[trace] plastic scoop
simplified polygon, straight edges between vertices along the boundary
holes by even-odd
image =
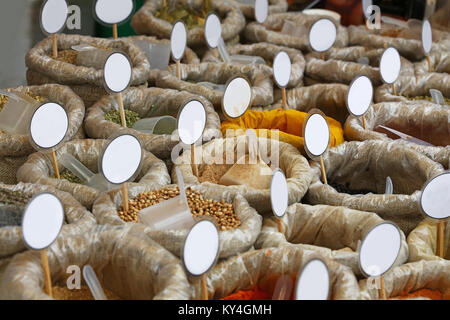
[[[390,17],[386,16],[381,16],[381,21],[384,23],[389,24],[403,28],[408,28],[408,23],[404,21]]]
[[[290,300],[290,299],[294,285],[293,280],[287,275],[283,275],[278,278],[273,294],[272,299],[273,300]]]
[[[245,5],[249,5],[254,6],[255,4],[255,0],[235,0],[238,2]]]
[[[369,63],[369,59],[366,57],[360,57],[357,61],[357,63],[365,65],[368,65]]]
[[[435,103],[442,105],[446,105],[444,98],[442,94],[439,90],[434,89],[430,89],[429,91],[432,98]]]
[[[83,276],[95,300],[107,300],[106,296],[102,288],[93,268],[89,265],[85,265],[83,268]]]
[[[231,58],[231,62],[235,63],[244,64],[266,64],[265,60],[261,57],[257,56],[241,55],[232,55]]]
[[[143,40],[134,40],[133,42],[145,53],[150,64],[150,68],[153,69],[163,70],[167,68],[169,63],[170,57],[170,44],[157,43],[153,43],[149,41]]]
[[[7,96],[8,100],[5,104],[0,112],[0,129],[11,134],[18,134],[22,135],[29,134],[29,128],[31,119],[34,112],[41,103],[25,94],[19,93],[11,93],[4,91],[0,90],[0,94]]]
[[[140,210],[138,214],[139,218],[139,222],[144,224],[155,230],[169,230],[167,229],[176,230],[189,229],[194,225],[195,221],[192,216],[187,200],[184,183],[181,173],[178,168],[175,169],[177,177],[180,195]]]
[[[287,20],[286,20],[283,25],[281,32],[283,34],[289,35],[295,37],[302,37],[307,35],[308,31],[305,26],[299,25],[291,21]]]
[[[74,157],[70,154],[66,153],[60,156],[59,160],[62,165],[80,179],[84,181],[86,185],[94,188],[100,191],[106,191],[115,188],[115,186],[107,181],[101,173],[95,174],[92,172],[79,161]]]
[[[389,176],[386,178],[385,193],[386,194],[388,195],[393,194],[393,184],[391,179]]]
[[[156,117],[141,119],[133,125],[133,129],[143,132],[147,133],[156,134],[172,134],[177,128],[177,121],[174,117],[170,116],[159,116],[161,117]]]
[[[379,125],[379,127],[399,136],[401,139],[402,140],[413,143],[426,146],[433,146],[433,145],[429,143],[411,136],[403,133],[399,131],[392,129],[382,125]]]
[[[109,49],[102,49],[92,46],[88,44],[81,44],[70,47],[74,50],[78,52],[76,59],[76,64],[80,66],[90,67],[98,69],[103,69],[104,64],[108,57],[113,51]]]
[[[225,90],[225,85],[216,84],[211,82],[206,82],[207,81],[203,82],[198,82],[197,84],[204,86],[212,90],[215,90],[224,92]]]

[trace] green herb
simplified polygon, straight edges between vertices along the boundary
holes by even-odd
[[[412,97],[404,95],[406,96],[403,96],[410,100],[425,100],[433,102],[435,101],[429,96],[416,96]],[[444,100],[445,104],[450,105],[450,99],[446,97],[444,97]]]
[[[79,178],[74,174],[68,170],[66,169],[64,169],[60,174],[60,178],[63,179],[64,179],[72,183],[80,184],[84,184],[83,180],[82,180]]]
[[[129,110],[125,110],[125,114],[126,122],[127,127],[130,128],[139,120],[140,120],[139,114],[133,111]],[[105,120],[121,125],[121,121],[120,112],[117,110],[113,110],[106,113],[105,114]]]

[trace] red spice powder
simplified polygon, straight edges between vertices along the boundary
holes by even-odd
[[[271,300],[272,295],[262,290],[257,286],[256,286],[251,290],[240,290],[235,293],[229,295],[225,297],[220,299],[221,300]]]
[[[411,293],[402,295],[394,298],[404,299],[407,298],[412,298],[423,297],[428,298],[432,300],[450,300],[450,295],[443,295],[439,290],[421,289]]]

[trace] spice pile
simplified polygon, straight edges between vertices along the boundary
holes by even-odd
[[[19,208],[11,206],[0,206],[0,228],[4,227],[13,226],[20,226],[22,221],[22,210]]]
[[[139,114],[133,111],[125,109],[125,113],[126,123],[127,127],[130,128],[139,120],[140,120]],[[121,121],[120,112],[119,110],[112,110],[106,113],[105,114],[105,120],[121,125]]]
[[[70,49],[66,49],[68,50],[63,50],[59,51],[56,60],[64,62],[71,64],[76,65],[78,53],[76,50]]]
[[[206,164],[199,173],[199,177],[198,178],[199,182],[210,182],[218,185],[221,178],[233,165],[229,164]]]
[[[84,184],[84,182],[74,174],[70,171],[66,169],[64,169],[60,174],[60,178],[63,179],[64,179],[72,183],[80,184]]]
[[[262,290],[257,286],[256,285],[253,289],[249,290],[240,290],[235,293],[229,295],[225,297],[220,299],[221,300],[271,300],[271,295],[268,293]]]
[[[446,295],[442,294],[439,290],[421,289],[411,293],[391,298],[392,299],[403,299],[418,298],[422,297],[423,298],[428,298],[432,300],[450,300],[450,295]]]
[[[328,181],[328,184],[332,187],[338,192],[340,193],[344,193],[352,195],[364,194],[373,193],[377,193],[370,190],[365,189],[357,190],[350,189],[349,184],[350,183],[346,182],[345,185],[338,184],[331,181]]]
[[[0,188],[0,203],[12,205],[20,207],[25,207],[31,198],[31,196],[20,191],[14,191],[7,189]]]
[[[95,300],[88,286],[84,285],[81,286],[80,289],[75,289],[69,290],[66,286],[55,286],[52,288],[54,300]],[[118,296],[111,292],[103,288],[103,290],[108,300],[122,300]]]
[[[179,1],[176,5],[170,3],[165,6],[161,6],[161,8],[155,12],[155,17],[165,20],[173,24],[178,20],[182,20],[185,24],[187,29],[192,29],[198,27],[203,28],[205,23],[206,16],[211,10],[211,5],[210,0],[204,0],[204,8],[200,10],[193,8],[188,4],[183,1]]]
[[[208,216],[214,218],[219,225],[221,231],[229,230],[240,226],[240,218],[235,215],[233,205],[224,201],[217,201],[209,199],[205,199],[202,195],[188,187],[185,189],[189,207],[194,218],[197,217]],[[122,205],[118,211],[119,217],[126,222],[138,222],[138,214],[140,210],[156,204],[162,201],[167,200],[180,194],[178,187],[167,187],[165,188],[143,193],[139,193],[137,197],[128,202],[129,208],[128,212],[125,213]]]
[[[39,102],[43,102],[47,100],[46,98],[39,96],[33,95],[29,92],[25,92],[25,94]],[[0,111],[1,111],[8,100],[9,98],[8,96],[2,95],[0,93]]]
[[[415,96],[413,97],[404,95],[406,96],[403,96],[410,100],[424,100],[432,102],[434,102],[434,100],[429,96]],[[445,104],[450,105],[450,98],[444,97],[444,100]]]

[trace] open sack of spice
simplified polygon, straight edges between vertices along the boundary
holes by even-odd
[[[221,0],[177,0],[157,1],[147,0],[137,13],[132,18],[131,25],[138,34],[143,34],[155,36],[164,39],[169,39],[172,31],[172,25],[178,20],[182,20],[185,24],[187,28],[187,44],[194,48],[200,47],[206,45],[204,33],[204,26],[207,14],[213,10],[221,19],[222,37],[224,41],[234,40],[245,27],[245,18],[237,6],[229,1]]]
[[[169,66],[167,70],[160,72],[159,76],[156,81],[157,86],[163,88],[168,88],[187,91],[197,95],[203,96],[212,103],[217,110],[220,110],[222,99],[227,81],[237,75],[241,75],[245,77],[249,80],[252,89],[252,101],[254,105],[258,105],[265,106],[273,103],[273,86],[270,71],[259,67],[246,64],[245,65],[229,63],[202,63],[198,64],[181,64],[181,79],[177,78],[175,65]]]
[[[244,15],[247,20],[254,21],[255,19],[255,0],[233,0],[233,1]],[[286,12],[288,9],[288,2],[285,0],[268,0],[268,14],[272,14]]]
[[[437,241],[437,231],[438,227],[436,222],[425,219],[410,233],[407,239],[408,245],[410,249],[409,261],[413,262],[421,260],[440,260],[444,259],[448,261],[450,260],[450,221],[444,222],[444,236],[443,259],[436,255]]]
[[[446,169],[450,168],[450,124],[449,120],[450,114],[450,110],[425,102],[409,103],[387,102],[372,105],[365,114],[366,129],[364,129],[360,119],[351,115],[347,120],[344,129],[345,139],[362,141],[367,140],[373,140],[392,141],[393,138],[397,143],[415,150],[425,155],[431,159],[443,165]]]
[[[91,213],[84,207],[70,194],[56,189],[50,186],[26,183],[19,183],[16,185],[10,185],[0,184],[0,260],[11,258],[15,253],[27,250],[22,235],[22,217],[26,206],[33,196],[42,192],[49,192],[54,194],[62,203],[64,210],[64,224],[61,230],[61,235],[75,235],[85,233],[95,225],[95,220]]]
[[[124,210],[122,195],[119,190],[108,192],[99,197],[93,205],[93,212],[99,224],[121,225],[138,223],[146,227],[143,232],[175,255],[180,256],[183,244],[191,226],[196,221],[204,218],[213,219],[218,225],[221,248],[219,254],[219,258],[225,258],[250,249],[257,238],[261,229],[262,217],[255,211],[241,195],[232,192],[221,194],[212,189],[202,185],[187,187],[180,195],[180,188],[175,185],[171,185],[160,189],[154,186],[135,185],[129,187],[129,211]]]
[[[221,137],[220,128],[220,120],[211,103],[204,98],[195,95],[188,92],[157,88],[130,88],[122,93],[128,128],[121,127],[120,117],[118,109],[117,98],[113,96],[105,96],[89,109],[84,124],[87,135],[92,138],[105,139],[116,133],[131,133],[137,136],[145,149],[161,159],[170,158],[172,150],[179,142],[178,135],[176,131],[176,118],[180,109],[188,100],[195,99],[202,103],[206,112],[206,126],[202,136],[202,141],[208,141],[216,137]]]
[[[359,289],[357,280],[349,268],[331,260],[321,257],[318,253],[297,247],[286,247],[261,249],[244,253],[218,263],[207,275],[207,287],[209,299],[236,300],[272,300],[277,283],[282,275],[294,282],[301,268],[313,258],[321,258],[325,263],[329,272],[329,300],[355,300],[359,298]],[[199,281],[192,283],[192,299],[199,299],[201,295]],[[284,299],[289,301],[293,296],[293,289],[290,293],[285,292]]]
[[[142,36],[133,36],[126,38],[131,41],[145,53],[150,65],[150,72],[148,82],[149,86],[153,86],[160,71],[166,69],[170,63],[171,53],[170,40],[166,39],[158,39],[155,37],[140,35]],[[187,64],[198,64],[200,60],[195,52],[187,46],[180,63]]]
[[[59,167],[61,179],[56,179],[54,171],[52,161],[49,156],[39,153],[35,153],[29,156],[27,162],[17,171],[17,177],[19,181],[50,185],[60,190],[68,192],[74,196],[79,202],[88,208],[90,208],[95,200],[101,193],[110,189],[119,188],[119,186],[108,183],[99,170],[100,157],[104,149],[108,144],[107,140],[83,139],[85,140],[75,140],[67,143],[57,150],[56,157]],[[140,184],[161,187],[170,184],[170,177],[164,162],[156,157],[150,152],[144,151],[143,159],[139,174],[134,181]]]
[[[72,276],[74,267],[82,269],[87,265],[91,266],[97,276],[99,284],[107,299],[116,300],[120,299],[141,300],[184,300],[189,298],[190,291],[189,284],[180,261],[167,251],[142,233],[138,226],[127,225],[119,227],[98,226],[87,232],[72,236],[61,236],[47,249],[53,290],[53,298],[57,300],[94,300],[93,295],[86,284],[87,280],[83,269],[83,280],[77,289]],[[47,300],[52,298],[43,291],[44,276],[38,252],[28,251],[14,257],[4,274],[0,287],[0,297],[4,299],[25,300]]]
[[[273,61],[276,55],[281,51],[285,51],[289,56],[291,63],[291,71],[289,81],[286,88],[293,88],[303,84],[303,76],[306,64],[302,53],[298,50],[286,47],[262,42],[264,43],[227,45],[226,49],[230,56],[232,63],[247,64],[249,63],[250,59],[261,68],[267,69],[268,73],[272,75],[272,82],[274,82],[273,75]],[[223,61],[214,55],[214,50],[208,50],[202,58],[202,62],[212,62],[219,63]]]
[[[384,274],[384,286],[387,299],[413,299],[450,300],[450,262],[442,260],[440,261],[421,261],[409,263],[393,268]],[[360,280],[359,284],[361,291],[360,296],[362,300],[372,300],[379,299],[379,286],[376,279],[369,279]]]
[[[312,24],[318,20],[324,18],[330,18],[327,16],[313,15],[309,15],[297,12],[288,12],[269,15],[263,24],[256,22],[248,23],[244,32],[245,39],[251,43],[267,42],[277,45],[298,49],[307,52],[311,51],[308,36],[309,29]],[[335,24],[337,31],[337,37],[333,47],[347,47],[349,35],[346,28],[342,26],[332,18],[331,21]]]
[[[59,34],[57,38],[59,51],[56,60],[52,55],[52,38],[48,37],[37,44],[27,53],[25,61],[28,68],[27,73],[27,78],[28,84],[36,84],[57,83],[70,86],[74,92],[82,98],[86,106],[89,107],[107,93],[104,88],[103,79],[103,67],[107,58],[111,53],[119,51],[128,55],[132,66],[132,70],[130,86],[147,86],[147,81],[149,77],[150,66],[145,54],[135,45],[130,41],[119,39],[109,39],[95,38],[87,36]]]
[[[340,206],[317,205],[313,206],[298,203],[289,206],[284,216],[280,218],[271,217],[264,220],[263,228],[254,248],[264,248],[288,246],[297,247],[318,252],[322,256],[336,261],[351,268],[355,275],[362,276],[359,264],[359,245],[369,230],[384,220],[374,213],[355,210]],[[402,231],[402,244],[395,265],[400,265],[408,261],[408,247],[405,236]]]
[[[420,153],[393,142],[368,140],[363,142],[347,142],[329,150],[323,157],[328,184],[324,184],[321,179],[321,167],[319,163],[310,163],[315,176],[306,196],[306,201],[311,204],[324,204],[336,206],[343,206],[358,210],[377,213],[381,218],[395,222],[406,235],[417,226],[423,218],[418,202],[422,188],[427,180],[443,172],[443,167]],[[393,193],[386,194],[386,182],[388,176],[393,184]]]
[[[198,176],[194,175],[190,152],[185,152],[176,160],[174,168],[179,168],[186,184],[200,185],[214,192],[217,196],[237,192],[242,195],[259,214],[263,215],[271,213],[270,196],[270,183],[274,169],[279,168],[285,173],[288,186],[289,204],[299,202],[305,194],[312,179],[312,173],[307,161],[296,148],[289,144],[272,139],[256,137],[250,141],[246,136],[239,136],[234,138],[216,139],[195,149],[195,164],[198,168]],[[172,169],[172,180],[176,182],[177,178]]]
[[[222,134],[227,138],[244,134],[247,129],[251,129],[255,131],[257,136],[272,138],[292,145],[305,155],[304,144],[303,124],[307,119],[309,114],[305,112],[293,109],[285,110],[280,108],[271,110],[249,110],[241,117],[224,121],[221,126]],[[330,146],[335,146],[344,142],[344,136],[341,124],[337,121],[329,117],[326,119],[330,129]]]

